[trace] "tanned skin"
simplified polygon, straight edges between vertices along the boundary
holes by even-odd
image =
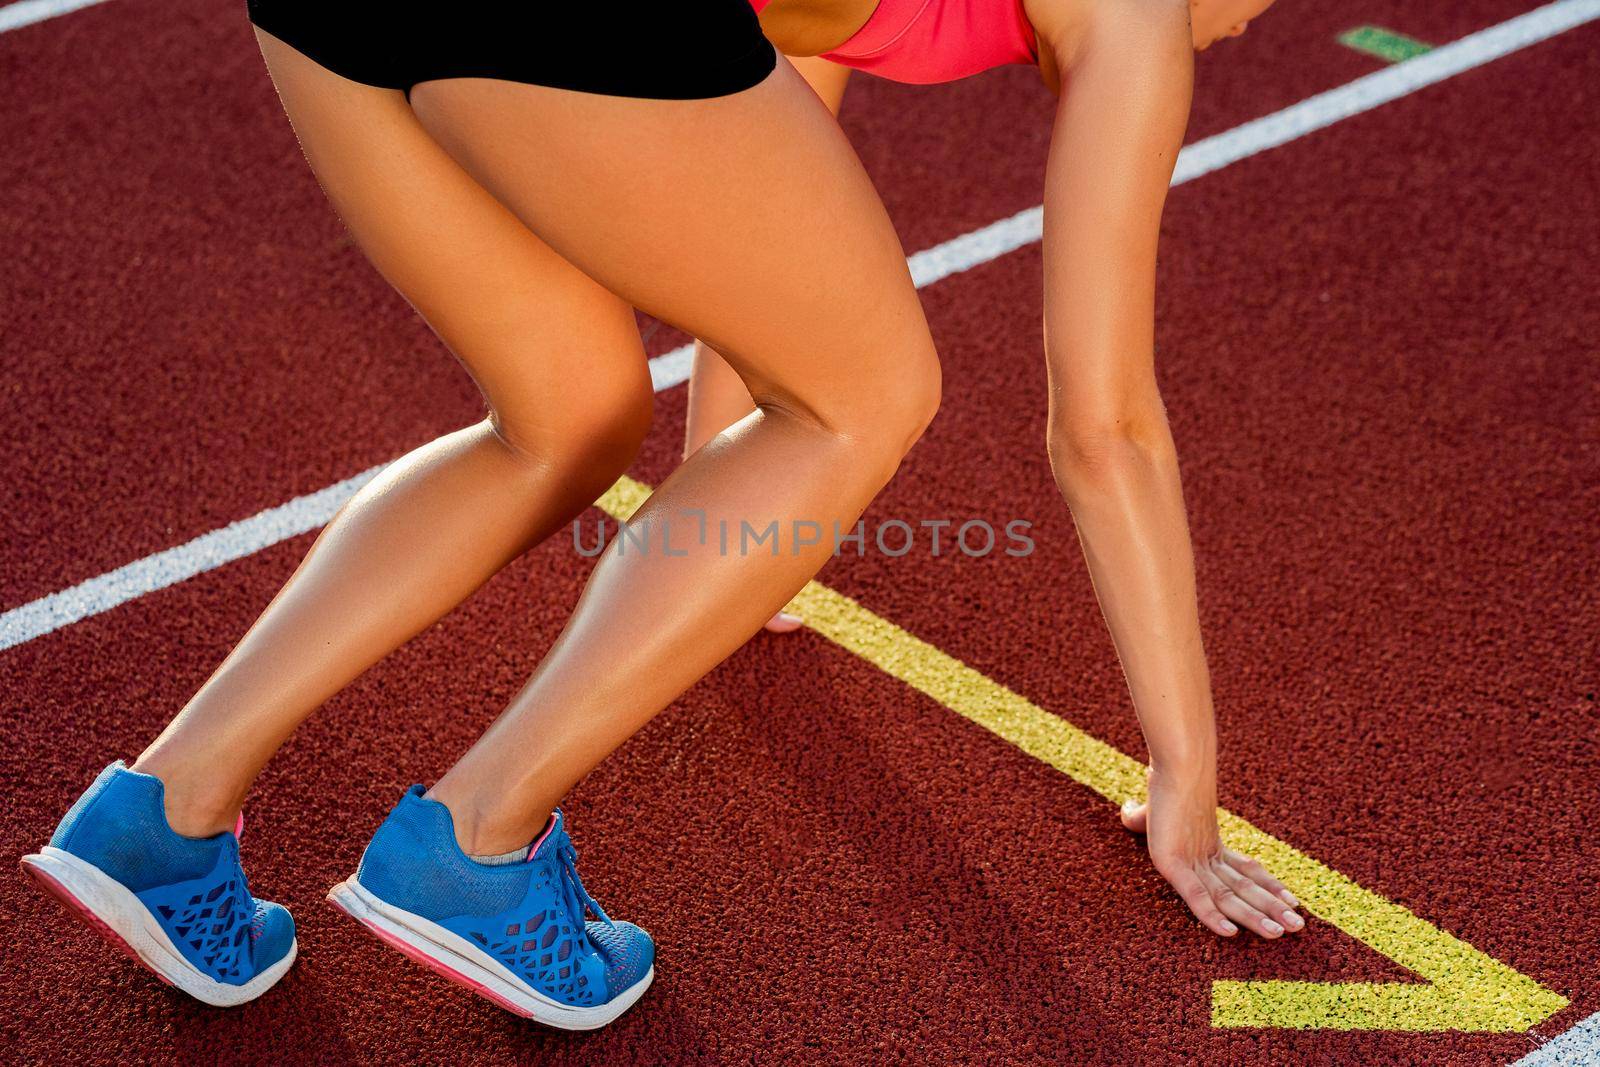
[[[1148,836],[1151,860],[1207,929],[1232,937],[1241,926],[1269,939],[1304,928],[1295,898],[1258,861],[1222,846],[1216,817],[1217,745],[1211,688],[1199,623],[1192,552],[1174,444],[1156,382],[1153,354],[1156,254],[1161,214],[1189,113],[1194,52],[1240,32],[1271,0],[1026,0],[1025,9],[1039,43],[1041,75],[1059,94],[1044,192],[1044,345],[1049,377],[1048,450],[1058,486],[1073,515],[1096,593],[1121,661],[1151,757],[1148,802],[1123,810],[1124,825]],[[776,0],[762,12],[763,27],[779,49],[805,58],[836,48],[869,18],[877,0]],[[750,401],[711,346],[696,349],[685,453],[689,457],[750,408]],[[801,58],[793,62],[836,114],[850,71],[823,59]],[[779,614],[768,628],[792,629],[799,621]]]
[[[578,516],[629,466],[649,424],[653,393],[633,306],[698,332],[724,352],[746,398],[740,419],[658,487],[635,518],[658,540],[652,551],[604,552],[569,622],[522,691],[431,791],[451,809],[459,843],[468,854],[499,854],[528,845],[571,786],[657,712],[741,645],[825,563],[829,548],[784,544],[781,552],[724,553],[689,536],[691,512],[708,522],[852,525],[932,417],[940,398],[937,360],[901,247],[880,202],[834,119],[786,62],[756,88],[697,102],[625,99],[494,80],[454,79],[419,84],[407,95],[341,79],[268,34],[257,36],[307,160],[368,257],[428,321],[482,389],[487,417],[405,455],[343,507],[238,646],[133,766],[163,779],[169,820],[179,833],[201,836],[231,828],[255,776],[301,721],[376,661],[445,614],[511,560]],[[658,544],[671,521],[674,556]],[[396,716],[440,710],[394,707]]]

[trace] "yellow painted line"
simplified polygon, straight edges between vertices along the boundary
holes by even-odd
[[[653,491],[651,487],[624,475],[596,502],[596,506],[619,521],[625,521],[633,515]]]
[[[1218,809],[1225,842],[1262,860],[1294,892],[1308,911],[1415,974],[1420,982],[1213,981],[1212,1022],[1216,1027],[1428,1031],[1525,1031],[1568,1005],[1567,999],[1229,812]],[[813,630],[972,722],[988,730],[1119,806],[1127,798],[1144,798],[1146,766],[830,588],[811,581],[789,606]],[[649,494],[650,488],[624,476],[598,504],[619,520],[631,515]]]

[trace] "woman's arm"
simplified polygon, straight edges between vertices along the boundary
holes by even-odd
[[[1050,388],[1049,450],[1056,478],[1077,525],[1094,586],[1125,672],[1151,757],[1150,807],[1124,813],[1130,828],[1148,829],[1152,860],[1203,923],[1220,935],[1236,934],[1235,922],[1269,938],[1303,925],[1285,889],[1258,864],[1221,847],[1216,818],[1216,742],[1210,686],[1199,626],[1191,547],[1173,442],[1156,384],[1153,357],[1156,251],[1163,205],[1188,116],[1193,60],[1186,0],[1125,0],[1083,8],[1070,29],[1036,18],[1041,40],[1065,75],[1048,162],[1044,229],[1045,329]]]

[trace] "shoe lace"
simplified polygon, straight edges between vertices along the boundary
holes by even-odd
[[[249,941],[251,947],[262,936],[263,930],[257,922],[257,902],[250,889],[247,875],[243,868],[236,836],[234,848],[234,862],[236,886],[234,905],[242,909],[244,916],[244,921],[248,923],[250,928]]]
[[[577,871],[577,852],[567,838],[561,841],[557,850],[558,868],[565,904],[576,925],[578,936],[586,948],[590,948],[586,924],[586,908],[611,927],[615,924],[600,905],[587,892]]]

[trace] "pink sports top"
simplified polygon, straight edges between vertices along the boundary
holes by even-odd
[[[872,15],[856,34],[823,58],[894,81],[916,84],[946,83],[1006,64],[1037,64],[1037,41],[1019,0],[880,0]],[[750,0],[753,8],[759,14],[772,0]]]

